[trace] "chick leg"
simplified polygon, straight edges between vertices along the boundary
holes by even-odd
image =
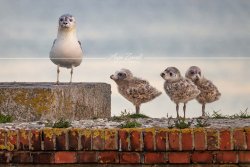
[[[136,114],[139,114],[140,112],[140,106],[136,106]]]
[[[202,115],[204,118],[205,114],[205,104],[202,104]]]
[[[186,104],[185,102],[183,107],[184,117],[185,120],[186,116],[185,118],[186,109]]]
[[[59,84],[59,72],[60,74],[59,64],[57,67],[57,79],[56,84]]]
[[[179,104],[176,104],[176,107],[177,117],[179,120]]]
[[[73,65],[71,68],[71,73],[70,71],[71,76],[70,79],[70,83],[72,83],[72,79],[73,71]]]

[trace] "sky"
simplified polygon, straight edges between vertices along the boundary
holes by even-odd
[[[49,52],[53,42],[57,35],[58,19],[62,14],[69,13],[76,17],[77,25],[77,35],[82,44],[84,52],[84,58],[82,64],[74,70],[73,82],[105,82],[112,85],[112,115],[119,115],[121,111],[127,110],[134,113],[134,107],[118,93],[115,83],[108,77],[120,68],[129,68],[137,76],[147,80],[158,89],[163,92],[161,96],[151,102],[142,105],[142,112],[153,117],[175,116],[175,106],[163,90],[163,81],[159,74],[169,66],[177,66],[183,75],[190,65],[198,65],[206,77],[214,82],[222,93],[220,100],[207,106],[207,112],[220,111],[224,114],[233,114],[250,107],[250,44],[250,1],[246,0],[161,0],[76,0],[72,1],[64,0],[45,0],[41,1],[27,0],[0,0],[0,67],[0,82],[12,81],[29,82],[54,82],[56,78],[56,67],[49,59]],[[188,104],[187,117],[198,117],[201,113],[201,106],[194,100]],[[62,69],[60,78],[62,82],[68,82],[70,72],[66,69]]]

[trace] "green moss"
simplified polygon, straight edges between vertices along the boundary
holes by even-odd
[[[54,99],[54,97],[50,90],[48,89],[35,89],[31,92],[26,89],[22,89],[14,93],[17,95],[12,99],[16,102],[16,103],[24,106],[30,108],[30,107],[35,109],[36,110],[38,114],[40,114],[46,111],[49,111],[49,104],[53,103]]]

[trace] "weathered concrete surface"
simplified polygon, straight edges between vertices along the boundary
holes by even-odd
[[[15,82],[11,83],[0,83],[0,112],[3,114],[9,114],[14,116],[15,120],[22,121],[26,121],[47,120],[53,120],[63,118],[72,120],[76,120],[97,117],[102,118],[106,118],[111,116],[111,85],[104,83],[60,83],[58,86],[54,83],[20,83]]]

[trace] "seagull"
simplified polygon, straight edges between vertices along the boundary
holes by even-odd
[[[175,67],[169,67],[166,69],[160,74],[163,79],[165,80],[164,87],[166,93],[170,98],[176,105],[177,118],[179,119],[179,103],[184,103],[183,110],[184,114],[184,118],[185,120],[186,106],[187,102],[194,99],[198,96],[200,92],[195,84],[190,80],[186,78],[182,77],[180,71]]]
[[[187,79],[188,78],[191,79],[201,92],[196,98],[197,101],[201,104],[202,104],[202,117],[206,117],[205,108],[206,103],[210,103],[215,101],[219,99],[221,95],[221,94],[215,85],[209,80],[202,76],[200,67],[195,66],[191,66],[187,71],[185,75]]]
[[[82,61],[83,53],[80,40],[79,42],[76,35],[76,21],[74,17],[72,15],[68,14],[63,14],[59,19],[59,25],[58,29],[57,38],[54,40],[53,45],[50,52],[50,59],[53,63],[57,65],[57,79],[56,83],[59,84],[59,75],[60,71],[59,68],[62,67],[66,68],[71,69],[71,72],[70,83],[72,82],[73,68],[74,67],[76,67],[80,65]]]
[[[161,92],[157,90],[157,89],[150,85],[148,81],[135,77],[133,75],[130,70],[126,69],[121,69],[114,74],[110,76],[111,79],[115,81],[118,87],[118,90],[120,94],[134,105],[136,109],[136,114],[139,114],[140,112],[140,107],[142,103],[144,103],[148,102],[152,100],[158,96],[161,95]]]

